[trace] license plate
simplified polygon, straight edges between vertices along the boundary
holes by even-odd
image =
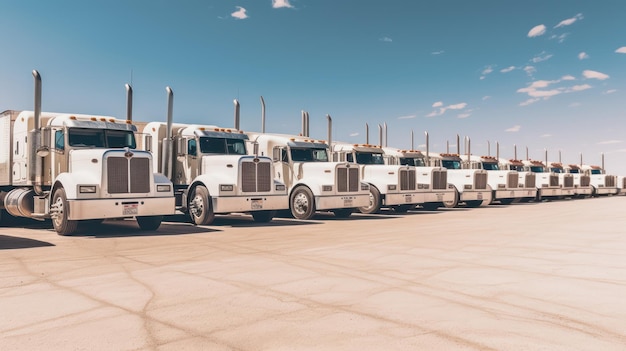
[[[251,203],[251,209],[254,210],[259,210],[263,208],[263,200],[252,200]]]
[[[483,198],[483,194],[482,193],[478,193],[477,195],[477,199],[480,200],[484,199]]]
[[[123,210],[123,215],[134,215],[138,214],[138,205],[136,204],[127,204],[129,205],[124,205]]]
[[[352,207],[353,203],[353,200],[351,199],[344,199],[344,207]]]
[[[407,203],[411,203],[412,201],[412,196],[410,195],[405,195],[405,202]]]

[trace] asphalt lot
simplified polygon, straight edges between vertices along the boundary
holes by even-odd
[[[60,237],[44,224],[21,220],[18,227],[0,227],[0,350],[460,350],[626,350],[626,197],[616,197],[483,207],[476,209],[446,209],[434,212],[414,211],[407,214],[357,215],[343,221],[323,214],[308,222],[280,218],[265,226],[254,223],[249,216],[219,217],[213,226],[195,227],[175,217],[155,232],[139,232],[134,221],[108,221],[73,237]]]

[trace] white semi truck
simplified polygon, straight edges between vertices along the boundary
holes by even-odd
[[[572,175],[573,179],[574,187],[574,197],[580,198],[591,197],[593,194],[593,188],[590,182],[590,176],[583,173],[579,165],[572,164],[568,165],[563,165],[563,171],[567,173]]]
[[[504,170],[513,170],[518,172],[518,184],[525,189],[530,190],[528,196],[524,197],[519,200],[521,202],[526,202],[531,201],[536,199],[537,190],[536,185],[536,176],[534,172],[526,171],[524,169],[524,165],[522,161],[517,159],[509,159],[499,158],[499,164],[500,168]]]
[[[427,166],[426,160],[424,154],[419,150],[405,150],[389,147],[384,147],[385,155],[385,163],[392,165],[402,165],[415,166],[418,196],[418,203],[425,209],[430,210],[434,210],[442,206],[446,202],[451,203],[455,201],[456,195],[454,185],[448,183],[448,172],[446,168],[442,167],[433,167]]]
[[[160,226],[163,216],[175,213],[172,183],[162,175],[154,172],[152,155],[148,152],[136,150],[135,127],[130,120],[120,120],[113,117],[41,112],[41,79],[38,71],[32,71],[35,78],[35,111],[4,111],[0,115],[0,206],[8,215],[38,219],[51,219],[55,231],[61,235],[69,235],[75,232],[80,221],[96,221],[112,218],[135,217],[141,229],[154,230]]]
[[[562,197],[568,197],[572,198],[576,197],[576,186],[573,174],[566,172],[562,163],[560,162],[547,162],[549,171],[558,175],[559,179],[559,185],[561,188],[562,193]]]
[[[449,208],[457,207],[461,203],[465,203],[467,207],[478,207],[482,205],[491,203],[492,199],[492,192],[491,188],[488,184],[488,175],[486,170],[480,169],[463,169],[463,161],[459,154],[443,153],[428,153],[429,162],[431,166],[438,167],[445,167],[448,171],[448,182],[454,185],[455,189],[455,197],[454,201],[445,201],[444,205]]]
[[[422,197],[417,188],[416,167],[407,165],[391,165],[385,164],[385,153],[382,147],[368,144],[352,144],[341,142],[333,142],[331,148],[334,160],[342,162],[348,162],[358,167],[361,181],[369,184],[369,194],[370,200],[368,205],[358,208],[361,213],[370,214],[379,212],[382,207],[390,208],[397,212],[405,212],[422,202]]]
[[[260,154],[271,156],[274,163],[275,178],[284,183],[288,189],[289,199],[289,208],[293,217],[299,219],[311,219],[317,211],[331,211],[338,217],[348,217],[356,208],[369,206],[370,201],[368,184],[360,180],[359,167],[347,162],[331,162],[329,156],[329,144],[323,140],[317,140],[304,136],[264,133],[265,129],[263,125],[263,132],[247,132],[252,143],[256,143]],[[331,118],[327,115],[329,142],[331,134]]]
[[[527,188],[525,182],[520,182],[520,176],[518,171],[509,169],[500,169],[498,157],[490,156],[484,156],[470,155],[469,160],[464,162],[465,168],[474,169],[482,169],[487,171],[488,177],[487,181],[492,190],[492,201],[498,201],[502,204],[510,204],[515,201],[518,201],[525,198],[530,198],[536,196],[536,191],[534,184]]]
[[[534,160],[523,160],[524,170],[526,171],[535,173],[535,185],[537,189],[537,194],[535,200],[539,202],[544,199],[557,199],[562,197],[563,193],[559,181],[559,175],[550,171],[542,161]]]
[[[618,194],[620,189],[618,187],[617,180],[617,176],[611,175],[606,174],[604,167],[593,165],[581,165],[581,169],[585,174],[590,176],[590,184],[593,188],[593,196],[610,195],[614,195]]]
[[[213,222],[215,214],[242,213],[250,213],[256,222],[270,222],[278,210],[288,209],[288,200],[285,184],[274,179],[274,166],[271,158],[248,153],[247,147],[248,135],[238,130],[239,116],[237,112],[235,119],[235,129],[223,128],[214,125],[180,124],[173,124],[173,91],[168,86],[168,113],[167,122],[148,122],[143,127],[144,147],[159,161],[160,169],[173,182],[177,210],[187,214],[195,225],[207,225]]]

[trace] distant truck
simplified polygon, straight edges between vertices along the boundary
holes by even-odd
[[[520,176],[517,170],[505,169],[500,169],[498,158],[493,156],[484,156],[470,155],[469,161],[464,161],[465,168],[472,169],[482,169],[487,171],[488,177],[488,184],[492,190],[492,201],[498,201],[502,204],[506,205],[522,199],[536,196],[536,190],[534,186],[530,187],[525,187],[525,182],[520,182]]]
[[[559,185],[561,188],[562,193],[562,197],[568,197],[572,198],[576,197],[576,186],[573,174],[566,172],[564,167],[561,162],[548,162],[550,172],[557,174],[559,178]]]
[[[418,203],[425,209],[430,210],[434,210],[444,205],[444,202],[453,203],[456,199],[456,193],[454,185],[448,183],[448,172],[446,168],[442,167],[433,167],[427,166],[425,156],[420,150],[405,150],[389,147],[383,147],[385,160],[386,163],[392,165],[407,165],[416,167],[416,176],[418,196]]]
[[[38,219],[51,219],[55,231],[61,235],[73,235],[81,221],[98,221],[111,218],[135,217],[140,228],[144,230],[154,230],[159,227],[164,215],[175,214],[172,183],[165,177],[154,171],[152,154],[136,149],[135,127],[130,120],[120,120],[112,117],[59,113],[41,112],[41,79],[38,72],[34,70],[35,84],[35,111],[5,111],[0,114],[0,205],[8,215]]]
[[[544,199],[560,199],[563,195],[559,180],[559,175],[550,171],[542,161],[534,160],[523,160],[524,170],[526,171],[535,173],[535,178],[536,182],[535,185],[537,189],[536,201],[541,201]]]
[[[359,168],[360,179],[369,185],[369,192],[370,200],[368,206],[358,207],[359,211],[366,214],[377,213],[383,207],[390,208],[397,212],[405,212],[422,202],[421,195],[417,188],[416,173],[416,167],[407,165],[391,165],[385,164],[385,152],[382,147],[368,144],[352,144],[340,142],[334,142],[331,147],[333,159],[342,162],[348,162],[355,165]]]
[[[610,195],[615,195],[619,193],[619,190],[617,182],[617,176],[612,175],[608,175],[602,167],[593,165],[581,165],[581,169],[585,174],[590,176],[590,184],[593,188],[593,196]]]
[[[443,153],[429,153],[430,165],[434,167],[445,167],[448,171],[448,182],[455,186],[455,199],[452,201],[444,201],[444,206],[450,208],[457,207],[460,203],[464,203],[468,207],[478,207],[482,205],[491,203],[492,199],[492,190],[488,183],[488,175],[486,170],[480,169],[463,169],[463,161],[459,154]]]
[[[271,158],[248,153],[247,147],[248,135],[239,130],[210,125],[184,124],[173,124],[171,112],[168,112],[167,123],[159,122],[150,122],[143,125],[144,146],[159,162],[160,170],[170,178],[173,183],[177,210],[189,215],[192,222],[197,225],[207,225],[212,223],[216,214],[241,213],[250,213],[256,222],[270,222],[278,210],[288,209],[288,200],[285,184],[274,179],[274,166]],[[171,104],[173,93],[168,87],[168,100]]]
[[[499,167],[504,170],[512,170],[518,172],[518,180],[519,185],[525,189],[531,190],[529,191],[528,196],[524,197],[519,200],[521,202],[526,202],[530,201],[535,200],[537,195],[536,180],[536,174],[533,172],[524,170],[524,165],[523,161],[516,159],[509,159],[499,158]]]
[[[574,190],[574,197],[580,198],[591,197],[593,194],[593,188],[590,183],[590,175],[584,174],[579,166],[574,164],[568,165],[563,165],[563,171],[573,176]]]

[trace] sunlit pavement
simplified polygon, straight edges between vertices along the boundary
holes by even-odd
[[[322,214],[310,222],[279,218],[268,224],[255,224],[248,215],[219,217],[213,225],[199,228],[186,223],[184,217],[169,218],[156,232],[139,232],[135,221],[107,221],[70,237],[59,237],[47,224],[20,220],[17,227],[0,227],[0,350],[453,350],[624,350],[626,346],[626,197],[616,197],[483,207],[476,209],[445,209],[433,212],[417,210],[405,214],[357,215],[345,220]]]

